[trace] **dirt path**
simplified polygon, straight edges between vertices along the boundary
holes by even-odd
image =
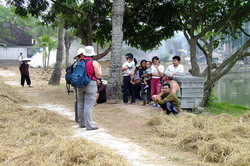
[[[103,104],[105,105],[99,105],[95,108],[95,112],[98,114],[93,116],[96,120],[100,129],[95,131],[87,131],[83,129],[79,129],[77,125],[71,126],[75,133],[74,137],[81,137],[105,146],[116,151],[119,154],[128,160],[129,163],[134,166],[147,166],[160,165],[169,166],[182,165],[182,164],[173,162],[173,161],[166,157],[166,155],[160,155],[152,152],[127,138],[127,136],[133,138],[137,131],[132,129],[136,129],[147,128],[140,120],[144,121],[148,119],[148,115],[152,113],[152,111],[146,110],[145,112],[145,108],[138,106],[128,105],[124,106],[119,104],[115,105]],[[40,108],[45,108],[52,111],[56,112],[69,118],[74,121],[74,113],[71,108],[69,104],[63,104],[56,100],[51,100],[48,96],[47,90],[43,90],[43,85],[38,84],[39,80],[34,79],[33,82],[34,88],[20,88],[19,82],[18,80],[20,79],[16,71],[13,71],[0,69],[0,74],[3,78],[5,83],[17,88],[16,89],[20,92],[28,97],[33,101],[37,98],[40,102],[30,103],[24,107],[34,107],[35,105]],[[136,118],[131,118],[135,121],[125,122],[132,117],[138,117]],[[126,129],[121,130],[124,124],[126,124]],[[51,94],[56,95],[52,93],[53,88],[48,90]],[[111,126],[115,124],[118,126],[112,128]],[[111,133],[114,133],[118,136],[113,136]],[[141,137],[148,133],[142,133]],[[149,132],[147,129],[143,131]],[[124,132],[127,134],[124,137]],[[120,122],[122,123],[116,123],[116,121]],[[122,112],[121,116],[118,115]],[[116,131],[117,128],[120,131]],[[116,116],[114,119],[114,115]]]

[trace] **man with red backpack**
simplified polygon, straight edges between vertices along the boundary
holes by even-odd
[[[76,86],[77,88],[77,107],[79,127],[82,128],[86,127],[86,130],[95,130],[99,128],[93,124],[92,119],[92,112],[94,104],[96,99],[97,89],[97,84],[96,82],[99,77],[100,79],[102,75],[101,66],[98,62],[92,59],[92,57],[96,55],[96,54],[93,47],[91,46],[87,46],[84,48],[79,48],[78,53],[79,59],[75,66],[74,71],[72,75],[72,80],[71,84]],[[82,69],[82,73],[79,75],[77,72]],[[87,83],[86,81],[87,78]]]

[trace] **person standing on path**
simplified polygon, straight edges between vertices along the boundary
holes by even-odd
[[[81,48],[78,50],[79,60],[79,61],[88,60],[89,60],[86,64],[86,70],[88,77],[92,79],[88,85],[81,88],[77,88],[77,97],[78,117],[79,127],[82,128],[86,127],[86,130],[96,130],[99,128],[93,124],[92,117],[92,111],[96,100],[97,88],[97,82],[96,82],[99,77],[100,79],[102,75],[101,66],[98,62],[92,59],[92,57],[96,55],[96,54],[93,47],[91,46],[86,46],[85,48]]]
[[[25,80],[26,82],[29,87],[33,87],[31,86],[31,82],[29,74],[29,66],[28,62],[32,61],[29,59],[24,59],[21,61],[22,63],[19,68],[21,75],[21,84],[23,88],[24,86]]]

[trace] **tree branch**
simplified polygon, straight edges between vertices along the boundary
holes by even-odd
[[[183,31],[184,35],[189,43],[190,40],[190,36],[188,35],[186,30],[184,29]]]
[[[247,41],[246,41],[244,45],[236,52],[230,57],[221,64],[213,73],[211,77],[212,77],[212,78],[215,82],[221,78],[221,77],[227,73],[228,73],[238,60],[244,57],[249,56],[250,56],[250,53],[243,53],[249,46],[250,48],[250,39]]]
[[[240,28],[241,32],[242,32],[248,37],[250,37],[250,33],[249,35],[242,27]]]
[[[106,18],[106,14],[105,16],[102,16],[92,21],[92,25],[96,25],[98,23],[102,21]]]
[[[98,60],[106,56],[111,50],[111,45],[109,48],[104,51],[104,52],[93,57],[94,60]]]
[[[206,28],[200,33],[197,35],[195,35],[199,38],[203,36],[208,32],[212,30],[217,27],[223,26],[224,25],[230,20],[235,20],[239,18],[240,17],[248,15],[250,10],[250,5],[246,5],[248,6],[245,6],[238,8],[238,10],[234,12],[227,15],[222,19],[211,25]]]
[[[197,40],[197,43],[196,43],[199,48],[207,58],[208,54],[205,49],[206,48],[202,47],[202,46]],[[203,42],[204,42],[204,41],[203,40]]]

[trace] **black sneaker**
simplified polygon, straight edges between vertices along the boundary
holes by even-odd
[[[93,130],[97,130],[99,128],[97,127],[92,127],[94,128],[86,129],[88,131]]]

